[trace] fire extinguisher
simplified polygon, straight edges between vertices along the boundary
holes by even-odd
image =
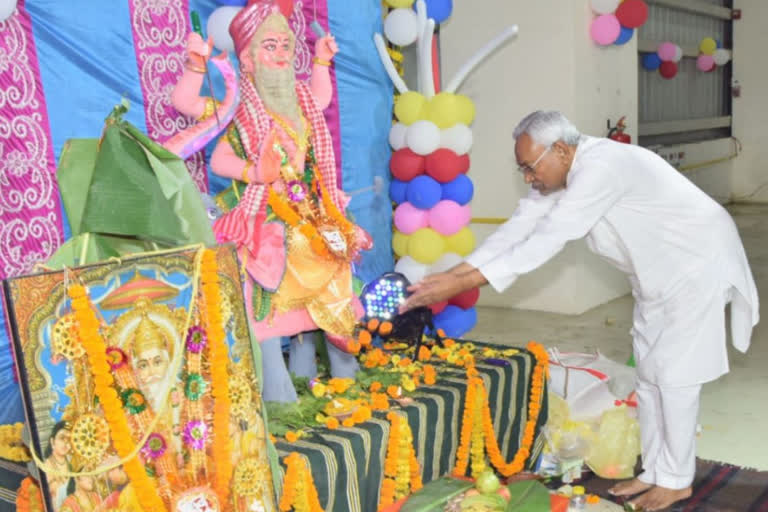
[[[631,136],[625,133],[624,131],[626,128],[625,120],[625,116],[622,116],[618,121],[615,127],[610,127],[610,120],[608,123],[609,131],[607,137],[613,140],[623,143],[631,144]]]

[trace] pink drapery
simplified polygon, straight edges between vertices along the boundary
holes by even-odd
[[[47,260],[63,241],[62,215],[55,172],[56,168],[45,98],[40,76],[30,17],[25,8],[25,0],[19,0],[17,10],[6,20],[0,23],[0,279],[30,273],[36,263]]]
[[[144,100],[147,131],[149,138],[162,143],[195,121],[178,113],[170,103],[171,92],[184,71],[187,38],[190,31],[190,16],[188,0],[173,0],[165,2],[154,0],[130,0],[129,5],[136,57]],[[208,192],[208,183],[204,151],[200,151],[188,159],[186,163],[192,177],[202,192]]]

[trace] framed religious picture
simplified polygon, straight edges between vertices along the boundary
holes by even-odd
[[[41,474],[40,485],[47,512],[72,512],[152,510],[176,512],[277,511],[273,482],[267,451],[267,437],[256,369],[261,367],[249,334],[238,263],[233,247],[224,246],[213,249],[190,249],[151,254],[89,266],[9,279],[4,285],[31,444]]]

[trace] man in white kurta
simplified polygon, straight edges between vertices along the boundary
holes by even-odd
[[[436,302],[487,282],[500,293],[513,284],[518,276],[538,268],[560,251],[568,241],[586,237],[590,248],[628,275],[636,303],[632,333],[638,376],[638,413],[641,424],[644,472],[636,479],[616,486],[613,493],[631,496],[647,490],[633,502],[647,510],[659,510],[689,496],[695,469],[695,434],[701,385],[716,379],[728,371],[724,307],[731,302],[733,343],[741,352],[748,349],[752,328],[758,321],[758,296],[737,228],[725,210],[655,153],[640,147],[582,135],[558,112],[535,112],[524,119],[515,131],[517,161],[532,189],[511,217],[458,267],[416,284],[405,309]]]

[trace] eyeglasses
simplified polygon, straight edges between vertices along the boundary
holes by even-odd
[[[518,171],[523,174],[531,173],[534,172],[536,167],[547,153],[551,150],[551,146],[548,146],[535,161],[533,164],[527,165],[522,165],[518,166]]]

